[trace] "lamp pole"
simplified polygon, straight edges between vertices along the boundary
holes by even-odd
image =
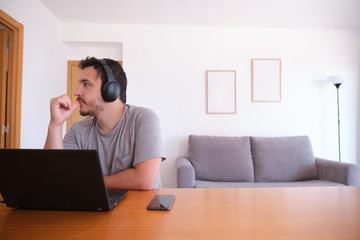
[[[334,85],[337,89],[337,107],[338,123],[338,146],[339,162],[341,162],[341,156],[340,145],[341,147],[340,140],[340,119],[339,102],[339,88],[341,84],[342,83],[335,83]]]

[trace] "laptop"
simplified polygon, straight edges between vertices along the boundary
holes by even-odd
[[[107,211],[115,207],[118,202],[126,195],[127,190],[107,190],[104,181],[97,151],[95,150],[70,150],[36,149],[0,149],[0,192],[7,206],[8,207],[24,209],[61,210]]]

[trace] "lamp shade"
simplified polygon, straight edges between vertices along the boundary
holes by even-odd
[[[327,81],[332,84],[334,85],[338,84],[340,85],[347,80],[346,79],[344,76],[338,75],[333,75],[335,76],[331,76],[327,78]]]

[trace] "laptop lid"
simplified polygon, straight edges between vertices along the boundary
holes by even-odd
[[[67,210],[76,210],[107,211],[114,207],[121,198],[126,194],[127,190],[119,190],[112,198],[113,203],[110,203],[104,181],[97,151],[95,150],[70,150],[36,149],[0,149],[0,192],[5,202],[8,207],[30,209]]]

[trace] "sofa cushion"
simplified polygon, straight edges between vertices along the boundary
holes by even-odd
[[[309,180],[318,178],[318,173],[311,145],[310,140],[307,136],[295,136],[291,137],[250,137],[252,155],[254,163],[255,182],[284,182]]]
[[[189,135],[189,158],[195,169],[196,179],[200,180],[219,181],[226,181],[233,182],[235,181],[254,182],[254,174],[253,165],[250,148],[250,142],[249,137],[235,137],[213,136],[205,136]]]

